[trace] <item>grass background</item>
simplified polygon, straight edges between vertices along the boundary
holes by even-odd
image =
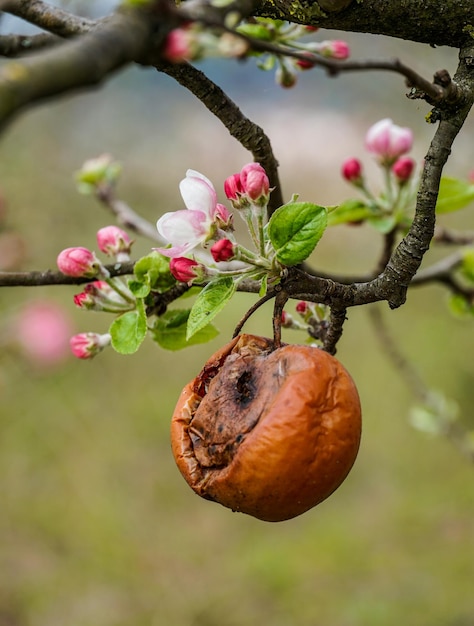
[[[90,363],[68,359],[60,369],[41,371],[8,350],[0,358],[0,626],[235,626],[261,624],[305,626],[471,626],[474,622],[474,498],[472,465],[445,439],[429,437],[413,430],[406,419],[412,399],[375,336],[366,309],[351,310],[338,355],[358,384],[364,413],[363,439],[357,463],[342,487],[323,504],[295,520],[269,525],[195,497],[178,473],[169,450],[169,420],[179,392],[212,352],[231,336],[232,329],[254,299],[242,294],[216,320],[222,335],[210,344],[170,354],[147,342],[137,355],[121,357],[108,350]],[[28,252],[23,269],[53,268],[58,251],[73,244],[95,247],[95,231],[112,220],[93,200],[77,195],[71,176],[84,159],[110,150],[125,166],[120,195],[153,222],[163,211],[181,208],[177,185],[188,166],[201,171],[219,184],[250,159],[200,105],[165,78],[144,71],[123,73],[101,91],[50,103],[23,116],[4,134],[0,148],[0,184],[8,206],[8,227],[22,233]],[[280,161],[285,196],[297,190],[303,199],[331,204],[351,196],[352,190],[339,180],[339,165],[346,156],[361,156],[376,186],[377,173],[362,149],[367,126],[384,116],[415,128],[417,159],[422,157],[433,129],[422,122],[429,108],[406,100],[397,77],[346,76],[332,82],[318,72],[302,74],[300,91],[283,92],[273,85],[273,78],[227,62],[210,65],[207,70],[242,104],[245,113],[267,128]],[[400,348],[413,362],[428,383],[459,402],[465,424],[472,427],[474,337],[472,323],[449,317],[442,288],[414,289],[406,306],[394,312],[384,311]],[[381,245],[377,235],[364,228],[339,227],[325,235],[312,260],[326,270],[351,272],[372,267]],[[351,37],[354,56],[398,54],[428,76],[443,65],[454,71],[455,52],[399,44],[380,38]],[[0,290],[0,312],[4,320],[26,301],[47,298],[62,304],[72,315],[76,330],[107,330],[108,316],[72,310],[73,287]],[[472,121],[458,142],[447,173],[465,177],[472,168]],[[250,332],[270,334],[270,306],[259,311],[245,327]],[[447,225],[473,227],[468,212],[447,217]],[[136,256],[147,253],[151,242],[137,241]],[[302,341],[301,336],[287,331],[286,341]]]

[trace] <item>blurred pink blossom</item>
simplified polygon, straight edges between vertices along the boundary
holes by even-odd
[[[410,151],[413,143],[413,134],[410,128],[400,127],[394,124],[392,120],[387,118],[379,121],[371,127],[369,129],[366,136],[366,146],[369,152],[373,153],[382,165],[391,165],[396,161],[398,157]]]
[[[72,325],[68,316],[62,307],[50,301],[33,301],[25,305],[16,316],[13,325],[14,336],[17,343],[24,354],[33,364],[51,366],[59,363],[65,359],[69,352],[69,339],[72,332]]]

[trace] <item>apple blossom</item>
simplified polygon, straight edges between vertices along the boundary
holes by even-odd
[[[396,126],[391,119],[386,118],[373,125],[368,131],[366,137],[366,146],[369,152],[373,153],[377,158],[381,164],[389,166],[396,161],[398,157],[410,151],[413,143],[413,134],[410,128]]]
[[[57,258],[57,266],[62,273],[69,276],[78,277],[93,277],[101,273],[102,265],[93,252],[83,247],[72,247],[61,251]]]
[[[164,240],[172,244],[170,248],[158,248],[159,252],[165,256],[172,258],[184,256],[213,237],[216,229],[216,223],[223,214],[222,205],[218,205],[216,193],[211,181],[201,174],[193,170],[188,170],[185,177],[180,184],[180,191],[187,209],[166,213],[157,221],[157,230]],[[229,219],[229,215],[226,211],[225,219]]]
[[[114,257],[121,255],[125,255],[126,257],[118,260],[127,260],[130,253],[133,242],[127,233],[117,226],[112,225],[101,228],[97,233],[97,241],[99,249],[105,254],[109,256]]]
[[[82,333],[75,335],[70,338],[70,347],[73,354],[80,359],[89,359],[95,356],[111,343],[111,335],[107,333],[102,335],[94,332],[88,332],[86,333]]]

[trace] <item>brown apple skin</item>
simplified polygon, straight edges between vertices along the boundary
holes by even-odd
[[[241,335],[219,350],[208,360],[200,374],[183,389],[173,414],[171,430],[172,450],[179,469],[191,488],[200,496],[262,520],[275,522],[290,519],[307,511],[329,496],[345,479],[357,456],[361,433],[361,409],[357,389],[349,374],[337,359],[318,348],[300,345],[286,345],[274,350],[270,339],[249,335]]]

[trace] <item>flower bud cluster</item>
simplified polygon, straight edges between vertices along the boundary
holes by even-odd
[[[110,154],[105,154],[98,157],[90,159],[84,162],[80,171],[77,172],[75,177],[78,189],[82,194],[91,194],[106,190],[108,188],[115,185],[120,175],[122,169],[120,163],[113,160]]]
[[[339,60],[348,59],[350,52],[347,42],[339,40],[327,40],[319,42],[306,42],[305,37],[318,31],[317,27],[299,25],[269,18],[258,18],[239,23],[236,30],[241,36],[228,32],[215,32],[196,23],[188,23],[170,32],[166,39],[163,52],[165,58],[172,63],[179,63],[211,57],[234,57],[241,58],[250,54],[258,57],[257,65],[264,70],[276,70],[275,75],[276,83],[288,89],[296,84],[298,71],[312,68],[317,64],[318,56]],[[270,52],[259,53],[252,50],[247,39],[271,43],[302,54],[300,57],[288,57]]]
[[[391,119],[383,119],[369,128],[365,140],[365,145],[369,153],[373,155],[377,164],[381,167],[384,173],[385,188],[379,195],[373,194],[368,187],[362,163],[357,157],[349,157],[342,163],[341,170],[342,177],[348,182],[362,191],[367,200],[367,205],[375,218],[393,216],[393,227],[397,220],[402,220],[413,202],[413,193],[408,184],[412,179],[416,164],[414,160],[407,155],[413,144],[413,131],[409,128],[397,126]]]
[[[163,54],[166,59],[173,63],[183,63],[189,61],[196,61],[203,58],[216,57],[243,57],[247,52],[249,47],[247,42],[241,38],[228,32],[223,34],[204,29],[198,23],[190,23],[170,31],[165,42]]]
[[[94,252],[84,247],[72,247],[61,251],[57,258],[57,265],[60,271],[65,275],[77,278],[94,278],[98,279],[86,284],[83,291],[73,296],[75,305],[81,309],[114,313],[120,313],[136,309],[136,299],[123,281],[119,278],[111,278],[108,270],[98,258]],[[112,225],[100,229],[97,233],[97,243],[100,251],[118,262],[124,262],[129,260],[129,256],[133,242],[125,231],[116,226]],[[71,349],[74,355],[82,359],[93,357],[110,343],[110,336],[93,333],[82,333],[71,338]]]
[[[166,213],[158,219],[157,228],[160,236],[167,242],[169,246],[156,249],[162,254],[170,258],[170,271],[178,281],[188,283],[202,283],[219,276],[230,276],[234,278],[255,277],[257,273],[271,269],[272,261],[268,256],[263,229],[271,189],[268,177],[263,167],[257,163],[249,163],[243,167],[241,171],[228,177],[224,183],[224,193],[246,223],[257,252],[249,250],[238,243],[234,236],[233,216],[225,206],[217,201],[217,194],[211,181],[202,174],[194,170],[188,170],[179,187],[186,209]]]

